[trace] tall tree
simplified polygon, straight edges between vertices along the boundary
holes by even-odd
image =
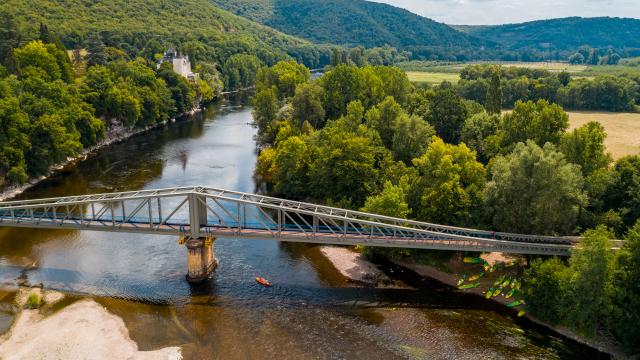
[[[416,218],[427,221],[455,225],[469,225],[474,222],[477,210],[482,206],[482,191],[485,180],[485,170],[483,165],[476,161],[475,153],[464,144],[457,145],[445,144],[441,138],[434,137],[424,154],[412,161],[420,176],[412,184],[409,197],[409,203]]]
[[[325,112],[322,103],[323,89],[318,83],[313,82],[298,85],[291,101],[293,109],[293,119],[297,121],[298,125],[301,126],[306,120],[316,129],[323,127],[325,122]]]
[[[275,88],[265,88],[257,93],[252,100],[254,108],[253,111],[253,115],[260,132],[266,131],[269,126],[276,120],[276,116],[279,109],[277,96]]]
[[[608,167],[612,160],[611,154],[606,153],[604,142],[607,136],[604,128],[599,122],[590,122],[580,127],[563,135],[560,146],[561,150],[569,162],[580,165],[584,176],[590,176],[594,171]]]
[[[414,115],[410,116],[404,112],[396,121],[394,125],[391,149],[395,160],[400,161],[410,166],[412,159],[420,157],[425,151],[430,143],[432,138],[435,134],[435,131],[431,125],[418,116]]]
[[[518,233],[547,235],[560,234],[571,234],[574,229],[580,209],[586,205],[586,197],[583,191],[583,179],[579,166],[567,163],[563,155],[550,143],[541,148],[532,141],[525,143],[519,143],[511,154],[495,158],[490,167],[491,179],[485,190],[485,204],[494,225],[498,230]]]
[[[99,34],[95,33],[89,34],[86,44],[87,53],[86,59],[88,68],[95,65],[105,65],[107,62],[106,48]]]
[[[486,111],[472,116],[466,120],[461,131],[461,141],[472,149],[476,151],[478,159],[482,162],[486,164],[492,156],[499,152],[499,146],[497,133],[501,123],[501,117],[498,115],[488,115]]]
[[[500,114],[502,110],[503,96],[500,75],[500,68],[495,68],[491,77],[491,79],[485,102],[485,108],[489,114]]]
[[[614,166],[615,178],[604,194],[605,210],[612,209],[620,211],[626,226],[632,226],[640,216],[640,155],[624,157],[618,160]]]
[[[612,311],[609,317],[609,327],[617,338],[621,340],[622,342],[631,353],[637,353],[640,349],[640,328],[636,325],[640,323],[640,285],[638,281],[640,278],[640,221],[638,221],[633,228],[630,229],[623,246],[616,256],[616,269],[612,277],[612,300],[613,304]]]
[[[445,82],[437,87],[433,96],[431,97],[428,108],[428,113],[425,118],[429,123],[433,125],[437,133],[445,142],[452,143],[458,143],[460,136],[460,131],[468,114],[466,106],[453,87],[450,83]]]
[[[329,119],[335,119],[343,115],[346,111],[347,104],[355,100],[360,100],[365,89],[365,79],[362,72],[356,67],[340,64],[323,76],[320,81],[321,85],[324,89],[323,104],[326,114]]]
[[[572,252],[569,262],[569,267],[571,276],[570,283],[570,293],[568,299],[572,304],[566,307],[566,318],[568,323],[587,335],[594,336],[610,307],[610,289],[609,279],[612,271],[614,257],[611,249],[612,245],[611,240],[614,236],[603,226],[583,233],[583,238]]]
[[[539,319],[554,324],[561,322],[564,316],[564,296],[566,296],[566,285],[569,279],[569,274],[568,269],[560,259],[556,257],[548,259],[537,258],[531,264],[530,268],[525,271],[524,282],[523,295],[527,305],[527,309]]]
[[[19,47],[22,37],[16,20],[12,12],[0,11],[0,65],[4,65],[8,67],[10,71],[12,70],[9,65],[11,61],[11,53],[12,49]]]
[[[405,114],[399,104],[395,101],[393,97],[388,97],[375,107],[366,112],[365,118],[367,126],[368,126],[376,130],[379,134],[385,147],[390,149],[393,144],[393,140],[394,130],[399,117],[403,114]]]
[[[313,157],[311,153],[312,149],[305,139],[298,136],[291,136],[277,145],[277,154],[275,158],[275,169],[273,177],[275,192],[289,198],[303,198],[309,191],[309,181],[308,174],[311,161]]]
[[[550,104],[544,100],[539,100],[535,102],[530,101],[526,102],[517,101],[514,110],[503,117],[502,131],[503,135],[502,146],[507,150],[511,150],[517,143],[531,140],[541,147],[548,142],[558,144],[563,134],[568,127],[568,116],[561,107],[555,104]]]
[[[293,96],[297,85],[306,82],[310,76],[310,72],[308,68],[302,64],[299,64],[294,61],[281,61],[270,67],[264,67],[258,71],[256,79],[256,86],[258,90],[266,87],[267,88],[275,87],[276,88],[279,99],[289,98]]]

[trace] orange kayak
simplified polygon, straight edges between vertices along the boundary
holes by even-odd
[[[256,277],[255,279],[257,283],[258,283],[264,286],[269,287],[272,285],[265,279],[261,277]]]

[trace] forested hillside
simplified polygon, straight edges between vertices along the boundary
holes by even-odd
[[[635,48],[640,48],[640,20],[633,19],[602,17],[596,18],[588,18],[572,17],[568,18],[535,21],[524,23],[493,26],[456,26],[456,28],[475,36],[499,43],[513,49],[531,48],[557,50],[574,50],[581,46],[586,45],[593,47],[604,48],[611,47],[616,49]]]
[[[289,55],[310,66],[318,66],[322,59],[317,46],[229,13],[215,6],[207,0],[117,0],[103,1],[81,0],[9,0],[0,5],[0,12],[14,14],[26,41],[36,37],[39,24],[44,23],[58,34],[66,47],[71,49],[77,46],[84,47],[90,34],[98,33],[107,46],[124,49],[130,56],[144,55],[152,56],[170,45],[187,48],[195,59],[206,58],[222,63],[233,53],[253,53],[266,63],[273,63]],[[323,62],[328,62],[328,49]]]
[[[361,0],[346,1],[340,0],[264,0],[257,1],[239,0],[211,0],[217,5],[239,15],[261,22],[278,30],[316,42],[355,46],[374,47],[389,45],[399,49],[411,51],[414,55],[429,58],[435,54],[439,57],[453,53],[458,55],[466,53],[477,55],[481,48],[491,44],[455,30],[446,25],[393,6]]]

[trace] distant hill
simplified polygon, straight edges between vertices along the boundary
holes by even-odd
[[[308,51],[312,44],[305,40],[287,35],[263,25],[232,14],[217,7],[208,0],[111,0],[107,1],[89,0],[5,0],[0,5],[0,11],[14,14],[20,25],[22,31],[31,38],[36,37],[40,23],[44,23],[58,34],[68,47],[83,43],[91,33],[99,33],[104,40],[116,47],[141,49],[155,45],[156,52],[168,43],[179,44],[190,41],[196,41],[212,46],[206,51],[217,51],[220,58],[239,52],[248,52],[257,54],[264,59],[281,57],[285,53],[294,53],[300,49]],[[318,57],[317,53],[311,55]]]
[[[384,4],[361,0],[210,0],[217,5],[238,15],[260,22],[283,32],[316,42],[346,45],[361,45],[365,47],[374,47],[390,45],[400,49],[425,46],[453,48],[478,48],[487,44],[482,40],[458,31],[449,26],[415,14],[403,9]]]
[[[574,50],[583,45],[599,48],[613,47],[617,49],[630,48],[640,48],[640,19],[602,17],[594,18],[571,17],[556,19],[535,21],[523,23],[492,26],[453,26],[457,29],[466,33],[495,42],[514,50],[528,48],[532,48],[544,50]]]

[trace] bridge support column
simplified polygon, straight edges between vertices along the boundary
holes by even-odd
[[[188,272],[186,278],[188,282],[201,282],[209,278],[213,271],[217,266],[217,261],[214,255],[214,249],[213,245],[215,238],[211,237],[206,238],[202,237],[195,238],[187,237],[185,243],[188,253],[187,257]]]

